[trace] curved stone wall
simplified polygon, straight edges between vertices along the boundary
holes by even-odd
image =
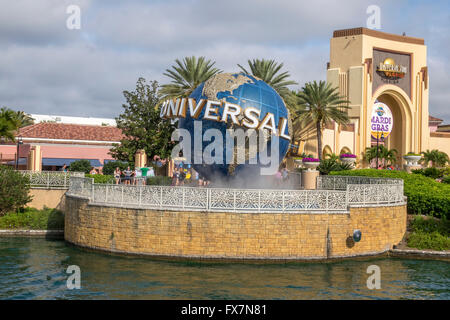
[[[299,214],[287,213],[219,213],[162,211],[147,209],[133,209],[89,204],[87,199],[66,195],[65,238],[68,242],[84,247],[114,252],[159,256],[168,256],[194,258],[246,259],[320,259],[349,257],[363,255],[373,255],[385,252],[401,241],[406,230],[406,205],[356,208],[351,206],[349,213],[303,213]],[[355,243],[350,239],[354,229],[361,229],[362,237],[361,242]]]

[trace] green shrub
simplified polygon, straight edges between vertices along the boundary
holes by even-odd
[[[436,231],[445,236],[450,236],[450,220],[444,218],[442,219],[437,219],[430,217],[425,218],[421,216],[417,216],[411,221],[410,226],[412,232],[424,232],[431,233]]]
[[[413,219],[410,224],[411,233],[408,237],[407,241],[409,247],[421,249],[446,250],[450,250],[450,221],[444,218],[439,220],[431,217],[426,218],[419,216]]]
[[[38,210],[34,208],[26,208],[17,212],[11,212],[7,214],[0,218],[0,229],[25,229],[48,230],[57,230],[64,229],[64,215],[61,211],[54,209],[45,208],[42,210]]]
[[[443,178],[441,182],[446,184],[450,184],[450,176],[447,176],[443,177]]]
[[[129,165],[131,169],[134,169],[134,163],[131,163],[119,161],[110,161],[104,165],[102,171],[104,175],[109,175],[113,176],[115,170],[118,166],[121,171],[125,170]]]
[[[431,233],[423,232],[415,232],[410,234],[408,238],[408,246],[412,248],[422,249],[443,250],[450,250],[450,238],[442,235],[439,232],[435,231]]]
[[[80,172],[89,173],[92,167],[92,166],[89,160],[78,160],[71,163],[69,169],[73,172]]]
[[[353,167],[351,163],[337,161],[338,157],[330,157],[330,158],[322,160],[317,168],[320,172],[321,174],[326,175],[333,171],[338,171],[351,170]]]
[[[29,178],[14,170],[8,167],[0,165],[0,217],[10,211],[14,211],[18,209],[23,207],[33,199],[29,196],[30,184]]]
[[[394,178],[399,178],[404,180],[404,192],[408,199],[408,203],[407,205],[409,214],[420,214],[429,215],[437,217],[443,217],[450,218],[450,185],[448,184],[440,183],[431,178],[418,174],[410,174],[404,171],[367,169],[363,169],[361,170],[357,170],[334,172],[329,173],[332,175],[359,176]]]
[[[85,174],[85,177],[92,178],[94,179],[94,183],[101,184],[111,184],[115,183],[115,180],[113,175],[103,175],[97,174],[93,175],[89,174]]]
[[[146,182],[148,186],[149,185],[171,185],[172,183],[172,179],[171,177],[163,176],[157,176],[153,177],[148,177]]]
[[[444,170],[443,169],[439,169],[434,167],[429,167],[431,168],[413,170],[412,172],[415,174],[420,174],[434,179],[441,178],[443,175]]]
[[[442,171],[442,175],[445,176],[449,176],[450,174],[450,166],[448,166],[444,168],[439,169]]]
[[[317,168],[321,174],[326,175],[327,175],[332,171],[339,171],[339,167],[337,161],[334,159],[325,159],[323,160],[322,160]]]

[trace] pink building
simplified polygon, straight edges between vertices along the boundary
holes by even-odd
[[[108,154],[113,144],[118,144],[123,137],[121,130],[114,126],[88,125],[77,124],[57,123],[42,122],[19,129],[17,136],[22,138],[23,143],[20,147],[19,156],[19,164],[21,169],[27,168],[27,157],[30,151],[33,146],[39,146],[42,153],[42,170],[57,170],[65,164],[69,166],[74,161],[82,159],[88,159],[94,167],[102,167],[104,163],[114,159]],[[17,148],[17,144],[0,144],[0,162],[11,164],[15,163]]]
[[[438,130],[438,126],[443,122],[443,120],[432,116],[429,116],[429,128],[432,133],[437,131]]]

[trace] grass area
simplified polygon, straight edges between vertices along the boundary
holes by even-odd
[[[45,230],[57,230],[64,229],[64,215],[62,211],[54,209],[47,208],[40,210],[33,208],[26,208],[15,212],[10,212],[5,215],[0,217],[0,229],[22,229]]]
[[[441,251],[442,250],[450,250],[450,221],[444,218],[442,219],[437,219],[429,217],[416,216],[411,222],[410,225],[411,232],[408,237],[407,242],[408,247],[420,249],[429,249]]]

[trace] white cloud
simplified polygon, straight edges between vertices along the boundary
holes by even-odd
[[[149,80],[168,81],[162,74],[176,59],[191,55],[205,56],[216,61],[216,66],[226,71],[236,71],[236,63],[245,64],[250,58],[272,58],[283,63],[294,79],[302,86],[305,81],[326,79],[326,63],[329,59],[329,40],[334,29],[364,26],[367,18],[366,9],[369,4],[380,5],[383,31],[399,33],[405,31],[412,36],[425,37],[429,50],[430,86],[430,113],[450,120],[446,102],[450,100],[448,55],[449,45],[448,4],[424,2],[412,5],[404,0],[393,3],[389,1],[331,1],[251,0],[213,1],[209,0],[171,1],[129,1],[49,0],[15,0],[2,3],[0,15],[0,105],[23,109],[28,112],[113,117],[121,113],[122,90],[132,90],[138,77],[142,76]],[[70,4],[80,5],[82,17],[81,30],[75,31],[66,29],[67,14],[64,9]],[[444,5],[448,10],[437,10]]]

